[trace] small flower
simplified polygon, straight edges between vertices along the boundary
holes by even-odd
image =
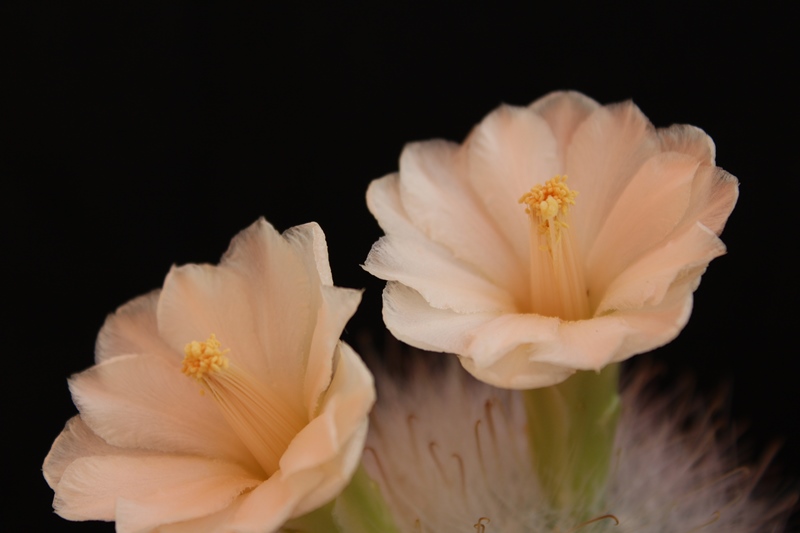
[[[768,453],[756,467],[737,466],[741,453],[723,415],[724,402],[709,403],[687,395],[685,390],[652,394],[657,375],[652,368],[640,364],[622,390],[622,413],[615,441],[611,473],[604,487],[604,507],[584,519],[581,510],[551,507],[531,464],[523,392],[497,388],[478,381],[451,362],[432,369],[431,358],[419,353],[405,356],[408,375],[403,379],[377,371],[379,399],[374,410],[364,455],[364,467],[379,486],[400,530],[427,533],[509,533],[546,532],[579,533],[687,532],[754,533],[782,530],[798,499],[795,494],[771,492],[759,480],[772,456]]]
[[[335,497],[349,481],[359,462],[375,392],[372,377],[355,352],[338,338],[360,300],[360,291],[333,287],[324,235],[315,223],[295,227],[281,235],[262,219],[238,235],[218,266],[192,265],[172,268],[162,289],[131,301],[108,318],[97,339],[96,365],[70,379],[70,390],[81,414],[69,421],[44,462],[44,476],[55,492],[54,509],[69,520],[115,520],[119,532],[235,531],[240,532],[273,532],[289,519],[314,510]]]
[[[506,388],[536,388],[561,382],[577,370],[595,370],[667,343],[679,333],[691,314],[692,294],[709,262],[726,251],[718,238],[739,194],[737,180],[714,165],[714,142],[698,128],[681,125],[656,130],[632,102],[602,107],[580,93],[553,93],[524,108],[502,106],[483,120],[461,146],[440,140],[409,144],[402,153],[399,172],[372,182],[367,194],[368,206],[387,235],[373,246],[364,268],[388,283],[384,293],[384,320],[396,338],[423,349],[458,354],[464,367],[479,379]]]

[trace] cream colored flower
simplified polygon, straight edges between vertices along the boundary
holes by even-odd
[[[703,131],[686,125],[656,130],[632,102],[602,107],[577,92],[552,93],[526,108],[503,106],[486,117],[461,146],[440,140],[409,144],[402,153],[399,172],[372,182],[367,194],[368,205],[386,234],[372,249],[364,267],[376,276],[389,281],[384,292],[384,319],[391,332],[402,341],[424,349],[458,354],[466,369],[481,380],[503,387],[534,388],[561,382],[577,370],[594,370],[664,344],[677,335],[691,315],[692,295],[709,261],[725,252],[718,236],[737,199],[737,180],[714,165],[715,145]]]
[[[219,265],[189,265],[171,269],[162,289],[131,301],[108,318],[98,337],[95,366],[70,378],[70,388],[81,415],[71,419],[44,461],[44,475],[55,492],[55,512],[70,520],[115,520],[119,532],[274,531],[289,519],[317,508],[336,496],[348,482],[360,460],[367,429],[367,415],[375,399],[372,377],[355,352],[338,338],[360,300],[359,291],[333,287],[324,235],[315,223],[295,227],[281,235],[262,219],[236,237]]]

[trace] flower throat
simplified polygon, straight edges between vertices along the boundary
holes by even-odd
[[[182,372],[202,384],[201,394],[208,389],[233,430],[252,453],[267,475],[272,475],[279,467],[279,461],[291,441],[308,422],[303,415],[290,407],[283,399],[269,391],[243,370],[231,365],[226,354],[231,350],[221,350],[221,344],[213,333],[206,341],[193,341],[185,345]]]
[[[530,306],[528,311],[537,314],[556,317],[566,320],[579,320],[591,317],[583,273],[578,262],[569,225],[569,208],[574,205],[578,192],[569,188],[566,183],[567,176],[557,175],[543,184],[534,186],[519,199],[519,203],[525,205],[525,213],[529,216],[530,292]]]

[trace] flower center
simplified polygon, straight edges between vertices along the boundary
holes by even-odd
[[[538,229],[539,233],[547,235],[547,241],[546,249],[552,254],[553,245],[560,241],[562,228],[566,229],[569,227],[566,220],[570,205],[574,205],[578,192],[570,189],[566,184],[567,176],[558,175],[541,185],[536,185],[519,199],[519,203],[526,205],[525,212],[533,219],[538,220]]]
[[[221,344],[216,338],[213,332],[205,342],[192,341],[185,346],[185,355],[182,367],[182,372],[188,376],[193,378],[202,383],[206,375],[229,367],[229,362],[226,355],[230,350],[220,351]]]
[[[221,350],[221,344],[213,332],[205,342],[193,341],[185,345],[182,372],[198,381],[203,387],[201,394],[207,389],[213,397],[230,425],[269,476],[278,470],[280,459],[291,441],[307,423],[302,413],[295,409],[277,394],[245,371],[231,364],[227,356],[229,349]]]
[[[569,230],[569,208],[574,205],[578,192],[569,188],[566,183],[567,177],[558,175],[543,184],[535,186],[518,200],[525,205],[525,213],[529,216],[530,270],[530,312],[547,316],[552,316],[567,320],[591,318],[583,273],[573,246],[573,240]]]

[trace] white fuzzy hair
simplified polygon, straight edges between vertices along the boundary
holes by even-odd
[[[720,420],[720,405],[700,401],[689,391],[661,393],[653,392],[654,372],[648,366],[633,373],[622,391],[623,408],[615,443],[615,456],[606,490],[606,509],[590,521],[579,523],[571,512],[549,509],[530,465],[523,400],[520,392],[498,389],[476,381],[449,357],[418,353],[403,355],[410,360],[401,378],[378,367],[379,402],[373,412],[364,458],[365,469],[378,484],[393,513],[400,531],[447,533],[577,532],[584,533],[732,532],[757,533],[782,531],[797,498],[792,494],[768,500],[754,496],[753,490],[770,458],[761,461],[761,466],[747,467],[735,465],[731,448],[737,440]]]

